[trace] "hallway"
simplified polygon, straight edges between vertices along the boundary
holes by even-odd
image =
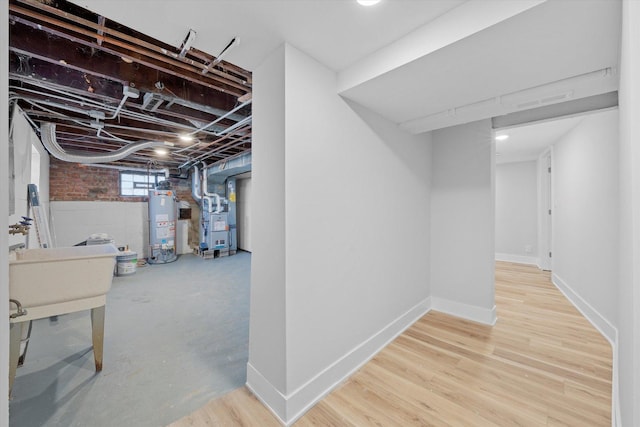
[[[496,302],[499,319],[494,327],[477,324],[432,311],[422,318],[389,345],[342,385],[326,397],[295,423],[296,427],[328,425],[352,426],[373,425],[395,426],[404,425],[443,425],[611,426],[612,357],[610,345],[566,299],[550,281],[550,274],[532,266],[502,262],[496,262]],[[280,425],[246,388],[240,388],[222,398],[213,401],[191,415],[173,423],[171,427],[210,425],[276,426]]]

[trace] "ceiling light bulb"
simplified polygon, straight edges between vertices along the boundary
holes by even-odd
[[[163,148],[158,148],[154,149],[154,151],[155,153],[161,156],[164,156],[168,154],[168,150],[167,150]]]
[[[499,135],[495,137],[495,140],[498,141],[504,141],[509,138],[509,135],[503,134],[504,135]]]
[[[193,135],[187,134],[182,134],[184,135],[179,135],[180,140],[184,142],[189,142],[193,141],[194,138]]]
[[[380,0],[357,0],[358,3],[363,6],[372,6],[380,2]]]

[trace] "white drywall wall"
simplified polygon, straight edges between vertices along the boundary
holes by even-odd
[[[592,306],[595,311],[613,326],[616,322],[618,267],[619,182],[618,159],[618,110],[586,115],[580,123],[554,144],[553,187],[553,276],[558,285],[568,287],[582,299]]]
[[[14,180],[15,210],[13,214],[9,216],[9,224],[15,224],[21,221],[23,216],[33,216],[28,207],[28,184],[32,183],[37,184],[40,204],[45,217],[48,218],[49,208],[49,159],[48,154],[40,142],[37,136],[25,118],[22,109],[14,109],[13,121],[14,165]],[[38,241],[34,225],[32,225],[28,236],[17,234],[9,237],[9,245],[23,243],[30,247],[38,247]],[[32,159],[32,151],[34,147],[40,155],[39,170],[36,174],[40,177],[38,182],[33,182]]]
[[[237,204],[237,210],[238,248],[244,250],[252,252],[251,237],[252,199],[252,182],[251,178],[237,179],[237,191],[238,195]]]
[[[495,216],[493,183],[495,164],[491,125],[489,119],[439,130],[433,132],[433,162],[431,200],[431,283],[433,308],[485,323],[495,322],[494,281],[495,234],[494,229]]]
[[[260,358],[286,358],[286,387],[274,384],[280,394],[281,406],[262,397],[283,420],[290,421],[365,361],[390,339],[428,309],[429,283],[429,207],[430,151],[429,136],[415,137],[398,130],[395,125],[356,105],[350,105],[337,95],[335,73],[291,46],[285,46],[266,61],[284,61],[283,75],[270,75],[275,82],[261,80],[268,73],[261,67],[254,72],[254,116],[264,113],[271,116],[281,105],[285,115],[268,121],[269,130],[254,123],[253,207],[265,207],[253,218],[252,309],[250,366]],[[281,342],[270,343],[270,352],[258,353],[254,341],[263,340],[257,332],[265,327],[255,324],[254,313],[259,312],[263,321],[280,324],[285,299],[286,355],[280,353]],[[268,279],[274,266],[255,263],[268,255],[286,267],[285,295],[281,295],[282,275]],[[276,93],[262,105],[259,96],[262,83],[278,87],[284,75],[284,106]],[[274,289],[263,299],[253,297],[257,285],[260,291]],[[263,212],[270,217],[273,209],[279,214],[271,221],[262,220]],[[266,186],[267,172],[279,179]],[[249,367],[249,387],[257,376]],[[286,236],[286,245],[281,247],[280,236]],[[285,217],[285,233],[279,229]],[[267,244],[275,237],[278,245]],[[274,304],[273,293],[281,300]]]
[[[640,426],[640,357],[640,143],[640,85],[638,79],[640,72],[640,2],[633,0],[623,0],[622,37],[619,98],[620,112],[620,154],[619,158],[620,200],[620,271],[617,307],[618,346],[614,355],[619,357],[613,362],[618,369],[619,387],[613,392],[619,403],[620,414],[619,426]],[[615,295],[615,289],[610,292]]]
[[[537,161],[532,161],[523,162],[507,163],[496,165],[495,178],[496,239],[495,244],[496,259],[535,263],[538,251],[537,244],[538,237],[537,232],[538,223],[537,200],[538,195],[537,180]]]
[[[8,60],[9,56],[8,49],[8,25],[2,25],[0,31],[0,135],[8,136],[8,120],[9,116],[8,105],[8,71],[9,67]],[[0,230],[8,230],[9,203],[8,176],[8,138],[0,137],[0,170],[3,175],[0,178]],[[0,304],[0,366],[9,367],[9,314],[8,303]],[[0,301],[8,301],[9,297],[8,287],[8,234],[4,232],[0,234]],[[9,422],[8,409],[8,383],[8,375],[2,374],[0,379],[0,426],[7,426]],[[0,0],[0,22],[8,23],[8,0]],[[3,368],[2,373],[7,372]]]
[[[281,398],[286,392],[285,319],[285,162],[285,51],[282,45],[253,71],[252,170],[252,210],[257,213],[252,220],[252,245],[249,362],[247,372],[247,385],[280,416],[284,417],[285,405]]]
[[[85,240],[92,234],[105,233],[114,239],[116,247],[128,245],[130,250],[135,251],[139,257],[148,257],[148,206],[146,202],[118,202],[96,201],[50,201],[52,232],[55,236],[56,245],[60,247],[72,246]]]

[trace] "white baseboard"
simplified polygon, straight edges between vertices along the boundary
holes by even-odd
[[[495,253],[495,260],[500,261],[516,263],[532,265],[540,266],[540,262],[539,258],[535,257],[518,255],[501,253]]]
[[[257,398],[262,402],[265,407],[269,409],[282,425],[286,425],[284,420],[286,417],[286,397],[281,393],[249,362],[247,365],[247,378],[246,385]]]
[[[306,383],[290,393],[283,395],[249,363],[247,371],[247,386],[265,406],[271,410],[284,425],[291,425],[307,411],[340,384],[364,365],[389,343],[403,332],[431,309],[431,299],[427,298],[416,305],[371,337],[316,375]]]
[[[566,283],[566,282],[555,273],[552,273],[552,282],[565,296],[583,315],[610,343],[613,346],[616,341],[617,329],[605,318]]]
[[[489,325],[494,325],[497,319],[495,304],[491,309],[484,308],[437,297],[431,297],[431,306],[433,310],[438,311],[458,317],[469,320]]]
[[[615,338],[615,342],[613,343],[612,360],[612,427],[622,427],[621,420],[621,412],[619,394],[619,379],[618,360],[619,356],[618,337],[618,333],[616,328]]]
[[[612,427],[620,427],[620,412],[618,390],[619,385],[618,368],[618,330],[612,324],[575,291],[561,278],[556,273],[552,273],[552,282],[574,306],[609,342],[612,347]]]

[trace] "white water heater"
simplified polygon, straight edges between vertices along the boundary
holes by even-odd
[[[148,206],[149,210],[149,252],[148,263],[153,264],[173,262],[177,259],[176,241],[177,209],[175,192],[170,189],[156,189],[154,190],[149,190]]]

